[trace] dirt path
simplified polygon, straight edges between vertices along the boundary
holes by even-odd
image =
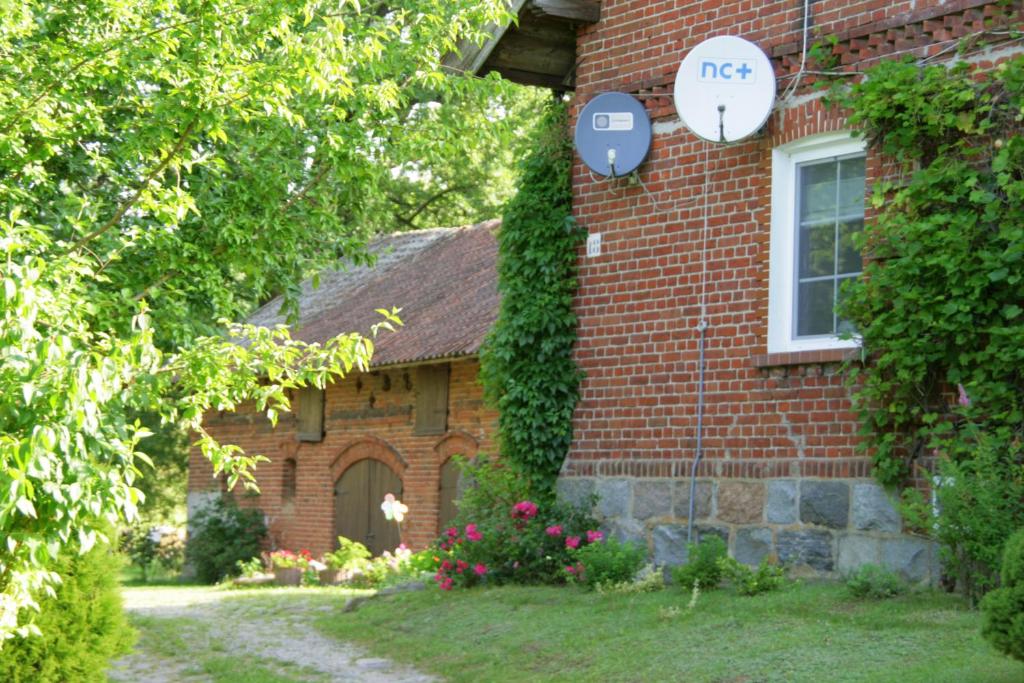
[[[427,683],[439,680],[384,659],[370,657],[357,646],[322,636],[309,622],[325,613],[340,612],[348,595],[304,589],[273,589],[237,591],[200,587],[125,588],[125,607],[140,632],[140,640],[133,653],[115,662],[110,674],[110,680],[135,683],[231,683],[235,681],[257,681],[264,683],[347,681],[362,683]]]

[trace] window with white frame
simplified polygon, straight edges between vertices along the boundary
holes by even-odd
[[[853,331],[850,323],[836,316],[836,305],[842,295],[842,282],[860,275],[863,260],[853,241],[853,236],[864,228],[865,144],[847,132],[812,136],[773,150],[768,339],[768,353],[855,347],[856,339],[840,339],[841,334]]]

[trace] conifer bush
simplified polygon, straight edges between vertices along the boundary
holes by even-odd
[[[988,593],[980,603],[985,619],[981,634],[1000,651],[1016,660],[1024,661],[1024,528],[1017,531],[1010,537],[1005,546],[1001,571],[1001,587]]]
[[[129,651],[135,640],[135,633],[129,625],[123,612],[118,583],[118,574],[124,562],[109,546],[102,545],[81,556],[71,547],[49,568],[61,575],[62,583],[56,587],[56,596],[40,600],[40,612],[24,615],[41,631],[41,635],[14,638],[4,642],[0,651],[0,681],[7,683],[87,683],[107,681],[106,672],[112,659]]]

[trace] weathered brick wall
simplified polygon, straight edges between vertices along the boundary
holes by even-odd
[[[767,338],[772,149],[805,136],[845,129],[843,113],[824,109],[818,96],[806,87],[815,76],[803,75],[796,96],[780,103],[761,133],[744,142],[727,146],[705,144],[681,125],[669,97],[682,56],[703,40],[718,35],[737,35],[758,44],[773,60],[781,94],[800,67],[804,2],[604,0],[600,22],[579,31],[576,112],[598,93],[616,90],[642,97],[655,124],[651,155],[638,171],[642,185],[595,178],[577,158],[573,179],[575,216],[589,232],[602,234],[602,255],[589,259],[581,248],[579,290],[574,307],[580,321],[576,358],[586,374],[574,420],[574,441],[563,471],[564,492],[606,489],[617,502],[606,507],[604,515],[634,536],[644,536],[655,552],[657,526],[677,523],[687,512],[669,503],[655,515],[633,513],[635,487],[667,481],[670,502],[675,487],[685,487],[695,453],[698,380],[698,330],[703,228],[707,210],[706,290],[708,319],[704,460],[697,472],[704,482],[714,482],[715,499],[732,491],[722,480],[748,480],[758,493],[742,504],[757,509],[720,520],[709,506],[703,518],[722,521],[734,547],[739,534],[767,528],[769,552],[777,550],[780,530],[768,522],[766,480],[784,480],[800,488],[798,480],[846,478],[847,508],[852,488],[870,476],[870,460],[855,450],[857,425],[839,367],[844,351],[767,354]],[[991,2],[901,2],[866,0],[860,2],[818,1],[810,3],[811,42],[834,33],[840,39],[834,51],[841,69],[858,70],[877,60],[902,54],[939,55],[966,35],[1020,21],[1020,3],[1004,11]],[[809,533],[828,528],[832,557],[817,568],[831,572],[840,538],[852,527],[848,519],[831,525],[800,516],[800,496],[794,497],[798,514],[786,529]],[[884,171],[882,161],[869,152],[866,173],[868,185]],[[1000,58],[997,53],[973,57],[981,61]],[[895,539],[900,528],[885,527]]]
[[[260,507],[268,518],[273,548],[308,548],[316,555],[332,549],[335,540],[333,498],[334,484],[348,466],[365,457],[379,459],[399,475],[404,484],[403,500],[411,509],[402,527],[403,541],[415,549],[423,548],[438,535],[439,469],[451,455],[492,452],[496,413],[484,405],[481,386],[478,381],[479,363],[473,358],[450,363],[448,431],[445,435],[414,436],[416,389],[415,367],[388,369],[349,377],[325,390],[325,439],[317,444],[296,441],[294,414],[283,414],[276,429],[250,407],[237,412],[208,416],[204,426],[221,442],[238,444],[248,452],[264,454],[272,460],[259,466],[256,472],[261,494],[254,497],[239,496],[242,504]],[[220,482],[212,478],[211,466],[194,447],[190,454],[189,491],[191,500],[201,501],[205,492],[220,492]],[[287,457],[296,459],[296,492],[292,503],[282,502],[283,465]]]

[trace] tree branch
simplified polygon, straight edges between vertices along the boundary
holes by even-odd
[[[75,242],[70,249],[69,253],[76,251],[103,234],[116,225],[130,208],[135,204],[149,185],[169,164],[178,154],[186,144],[198,120],[198,114],[188,124],[174,147],[169,151],[155,168],[150,171],[133,195],[119,207],[112,217],[97,229]]]

